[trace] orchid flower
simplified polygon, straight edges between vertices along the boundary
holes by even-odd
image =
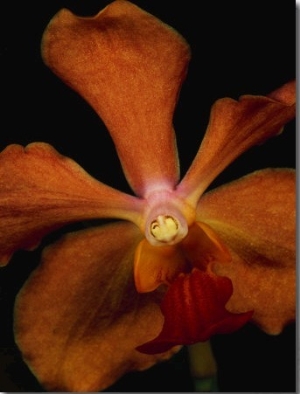
[[[178,95],[186,74],[190,56],[189,45],[178,32],[127,0],[115,0],[94,17],[79,17],[64,8],[51,20],[43,35],[42,53],[45,64],[59,77],[87,101],[104,122],[114,142],[124,173],[133,193],[121,192],[93,178],[71,159],[61,155],[50,145],[38,141],[27,146],[10,145],[0,154],[0,252],[2,266],[6,265],[15,251],[35,249],[45,235],[68,224],[90,219],[117,219],[110,223],[67,234],[44,250],[41,263],[32,273],[17,296],[15,308],[15,338],[27,364],[46,389],[64,391],[97,391],[105,389],[128,371],[145,369],[172,356],[182,346],[208,340],[213,335],[233,332],[250,321],[268,333],[277,334],[295,318],[295,172],[291,169],[268,169],[257,171],[213,190],[207,191],[212,182],[231,162],[248,149],[278,134],[295,115],[295,83],[290,81],[267,96],[244,95],[238,101],[223,97],[213,105],[207,130],[199,149],[187,173],[180,178],[177,149],[172,121]]]

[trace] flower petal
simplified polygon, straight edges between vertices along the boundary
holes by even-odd
[[[282,131],[282,127],[295,116],[295,80],[283,86],[276,91],[272,92],[268,97],[247,95],[240,97],[239,102],[228,98],[224,98],[217,101],[212,108],[209,124],[204,138],[197,154],[189,170],[178,187],[178,192],[184,194],[194,206],[208,186],[221,172],[225,168],[240,155],[248,149],[257,144],[261,144],[267,139],[276,135]]]
[[[217,235],[209,226],[204,223],[197,222],[189,228],[189,232],[187,237],[182,241],[181,246],[183,252],[187,259],[193,266],[202,270],[206,270],[209,263],[213,261],[226,262],[231,260],[231,256],[227,248]]]
[[[172,123],[174,109],[181,84],[185,76],[190,54],[188,45],[182,37],[174,30],[128,1],[116,0],[94,17],[77,17],[67,10],[63,9],[52,19],[43,37],[43,57],[46,64],[63,80],[87,100],[105,123],[115,143],[127,179],[137,194],[144,195],[147,188],[155,188],[157,183],[163,183],[170,187],[177,183],[178,177],[177,151]]]
[[[152,291],[162,284],[170,285],[180,273],[189,272],[193,266],[205,270],[211,261],[227,261],[231,259],[231,255],[225,246],[211,229],[211,228],[203,223],[197,223],[189,228],[188,235],[179,243],[175,245],[152,246],[146,239],[142,240],[136,249],[134,263],[134,274],[136,287],[138,292],[147,292]]]
[[[232,251],[233,261],[225,264],[215,264],[213,272],[228,277],[232,280],[234,291],[226,307],[232,312],[242,312],[250,309],[254,310],[253,321],[268,333],[275,334],[280,332],[284,326],[295,318],[295,251],[296,245],[295,216],[295,171],[284,169],[269,169],[255,172],[232,183],[225,185],[206,194],[200,200],[197,211],[197,218],[211,226]]]
[[[182,344],[189,345],[198,342],[207,340],[213,335],[223,333],[229,333],[238,329],[242,326],[251,318],[252,312],[237,314],[232,314],[225,309],[225,305],[232,293],[232,287],[230,279],[213,274],[210,270],[203,272],[195,268],[190,274],[183,274],[178,277],[169,288],[161,304],[161,308],[165,318],[164,325],[162,330],[158,337],[138,347],[137,350],[148,354],[152,354],[168,350],[175,345]]]
[[[138,292],[149,292],[154,290],[162,284],[169,284],[182,272],[186,271],[186,260],[180,249],[177,245],[171,246],[168,245],[164,246],[153,246],[145,239],[140,242],[136,250],[134,261],[134,272],[135,284]]]
[[[155,356],[146,356],[136,351],[135,347],[158,334],[162,326],[163,319],[158,304],[160,296],[157,292],[141,296],[135,290],[133,280],[132,265],[134,250],[141,238],[140,232],[133,224],[125,222],[116,223],[67,235],[57,243],[45,251],[42,263],[33,273],[18,295],[15,310],[15,324],[16,340],[28,365],[47,390],[54,391],[75,391],[79,392],[103,390],[128,371],[136,369],[144,369],[171,356],[175,350]]]
[[[85,219],[108,218],[114,217],[138,221],[140,203],[137,198],[122,193],[97,181],[90,176],[78,165],[73,161],[61,155],[49,145],[41,143],[33,143],[24,148],[18,145],[10,145],[0,155],[0,258],[3,265],[7,263],[13,252],[19,249],[33,249],[46,234],[68,223]]]

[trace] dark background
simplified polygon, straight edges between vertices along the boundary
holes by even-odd
[[[197,151],[208,121],[210,107],[216,99],[227,96],[237,99],[242,94],[266,94],[295,77],[295,2],[288,0],[275,2],[267,0],[242,1],[148,0],[132,1],[178,30],[191,45],[192,57],[187,78],[183,87],[174,119],[181,163],[182,173],[186,171]],[[40,42],[43,30],[53,15],[63,6],[80,15],[93,15],[110,2],[102,0],[75,0],[13,1],[6,0],[1,3],[0,43],[1,85],[1,116],[0,149],[11,143],[25,144],[35,141],[49,142],[61,153],[74,159],[91,174],[101,181],[125,191],[129,190],[123,175],[111,140],[102,122],[88,105],[75,93],[68,88],[44,66],[40,54]],[[295,391],[295,325],[290,325],[280,336],[270,337],[251,325],[247,325],[237,333],[212,338],[212,343],[218,366],[218,386],[220,391],[255,392],[282,392]],[[15,295],[28,275],[38,262],[41,249],[52,237],[48,237],[34,253],[18,252],[9,266],[0,271],[0,391],[43,391],[27,368],[14,344],[12,330],[12,309]],[[295,122],[291,122],[284,133],[261,146],[252,148],[223,172],[214,183],[212,187],[239,177],[260,168],[295,166]],[[130,374],[119,381],[110,391],[193,391],[192,381],[189,375],[187,354],[185,349],[173,359],[142,373]]]

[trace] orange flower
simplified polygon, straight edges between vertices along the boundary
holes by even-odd
[[[17,249],[34,249],[46,234],[67,224],[87,219],[112,218],[119,221],[67,235],[44,251],[41,264],[32,274],[18,295],[15,310],[15,328],[16,340],[28,365],[48,390],[96,391],[105,389],[123,374],[133,369],[144,369],[171,356],[181,345],[204,341],[214,334],[232,332],[250,320],[269,333],[275,334],[295,318],[295,173],[289,169],[268,169],[255,172],[231,183],[206,193],[208,186],[231,162],[248,149],[281,132],[283,126],[295,116],[295,82],[289,82],[268,96],[243,96],[237,101],[227,98],[218,100],[213,106],[207,131],[192,165],[184,177],[180,179],[176,144],[172,121],[177,99],[190,57],[189,45],[176,31],[126,0],[115,0],[95,17],[78,17],[63,9],[53,18],[44,34],[42,48],[44,61],[62,80],[80,94],[104,121],[114,142],[126,177],[136,196],[123,193],[94,179],[72,160],[62,156],[46,143],[33,143],[24,148],[15,144],[8,147],[0,154],[0,254],[4,266]]]

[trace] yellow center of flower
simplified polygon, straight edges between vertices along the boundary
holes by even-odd
[[[160,215],[151,223],[150,228],[150,232],[155,239],[160,242],[167,243],[168,243],[174,240],[178,234],[179,230],[179,224],[177,220],[173,217],[169,215]]]
[[[145,197],[147,202],[146,208],[144,212],[143,220],[141,223],[141,231],[144,232],[146,238],[149,243],[154,246],[159,246],[174,245],[182,241],[188,233],[189,226],[193,224],[195,216],[195,210],[187,204],[182,199],[177,196],[175,191],[171,190],[155,190]]]

